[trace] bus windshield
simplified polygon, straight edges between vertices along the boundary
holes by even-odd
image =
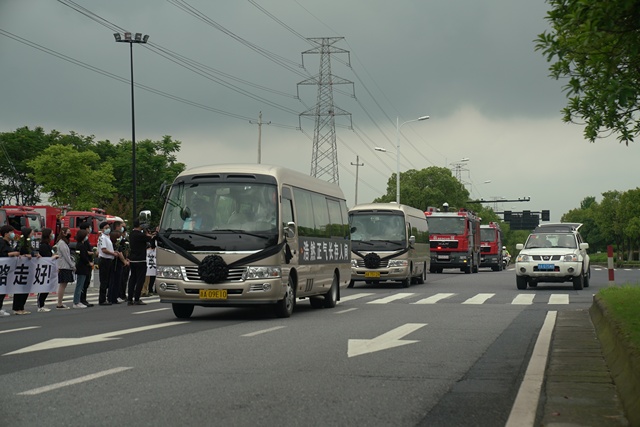
[[[438,217],[428,216],[427,219],[430,234],[448,234],[459,235],[465,233],[465,217]]]
[[[205,182],[196,184],[177,183],[170,190],[160,224],[160,233],[171,237],[172,241],[188,250],[257,250],[274,244],[278,239],[278,214],[277,189],[275,185],[261,183]]]

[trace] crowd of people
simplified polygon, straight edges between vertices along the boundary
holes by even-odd
[[[16,241],[15,228],[10,225],[0,226],[0,257],[49,257],[55,260],[58,272],[57,302],[56,310],[83,309],[94,306],[87,301],[87,292],[94,269],[99,270],[99,305],[106,306],[123,303],[130,305],[146,305],[140,297],[155,294],[154,286],[156,273],[155,256],[156,252],[155,235],[136,219],[133,223],[133,228],[129,234],[121,221],[101,222],[97,248],[93,248],[87,238],[92,231],[89,222],[80,225],[75,237],[75,249],[71,249],[72,231],[64,226],[57,237],[50,228],[43,228],[38,250],[31,245],[32,228],[22,227],[20,238]],[[29,294],[13,294],[12,310],[14,315],[26,315],[31,313],[24,308]],[[37,312],[48,312],[52,310],[46,306],[48,293],[39,293],[37,297]],[[71,307],[64,304],[63,300],[67,284],[76,283]],[[3,305],[6,295],[0,293],[0,317],[12,315]]]

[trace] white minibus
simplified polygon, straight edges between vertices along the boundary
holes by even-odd
[[[345,198],[338,186],[283,167],[258,164],[221,164],[187,170],[179,175],[169,189],[157,234],[157,269],[156,288],[162,302],[171,304],[176,318],[190,318],[195,306],[212,307],[231,307],[253,305],[272,305],[278,317],[291,317],[297,299],[307,298],[313,308],[333,308],[340,297],[340,289],[347,287],[350,279],[350,247],[348,217]]]

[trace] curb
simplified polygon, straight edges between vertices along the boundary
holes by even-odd
[[[605,303],[595,294],[593,303],[589,311],[598,338],[601,343],[604,356],[615,384],[627,418],[631,426],[640,426],[640,352],[636,349],[632,348],[622,334],[619,325],[611,319]]]

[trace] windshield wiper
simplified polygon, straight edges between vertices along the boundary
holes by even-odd
[[[246,234],[251,236],[260,238],[264,239],[268,239],[271,237],[267,236],[253,233],[243,230],[227,229],[216,229],[215,232],[222,231],[231,232],[235,234]]]
[[[356,242],[359,243],[363,243],[368,245],[372,245],[374,244],[368,241],[358,240],[352,240],[352,243]]]
[[[197,232],[192,230],[180,229],[174,229],[168,228],[170,229],[163,230],[168,233],[179,232],[188,234],[192,234],[210,239],[217,240],[217,236],[213,235],[214,236],[206,234]]]
[[[378,240],[376,239],[375,241],[383,242],[388,243],[400,245],[404,244],[403,243],[403,242],[388,240]]]

